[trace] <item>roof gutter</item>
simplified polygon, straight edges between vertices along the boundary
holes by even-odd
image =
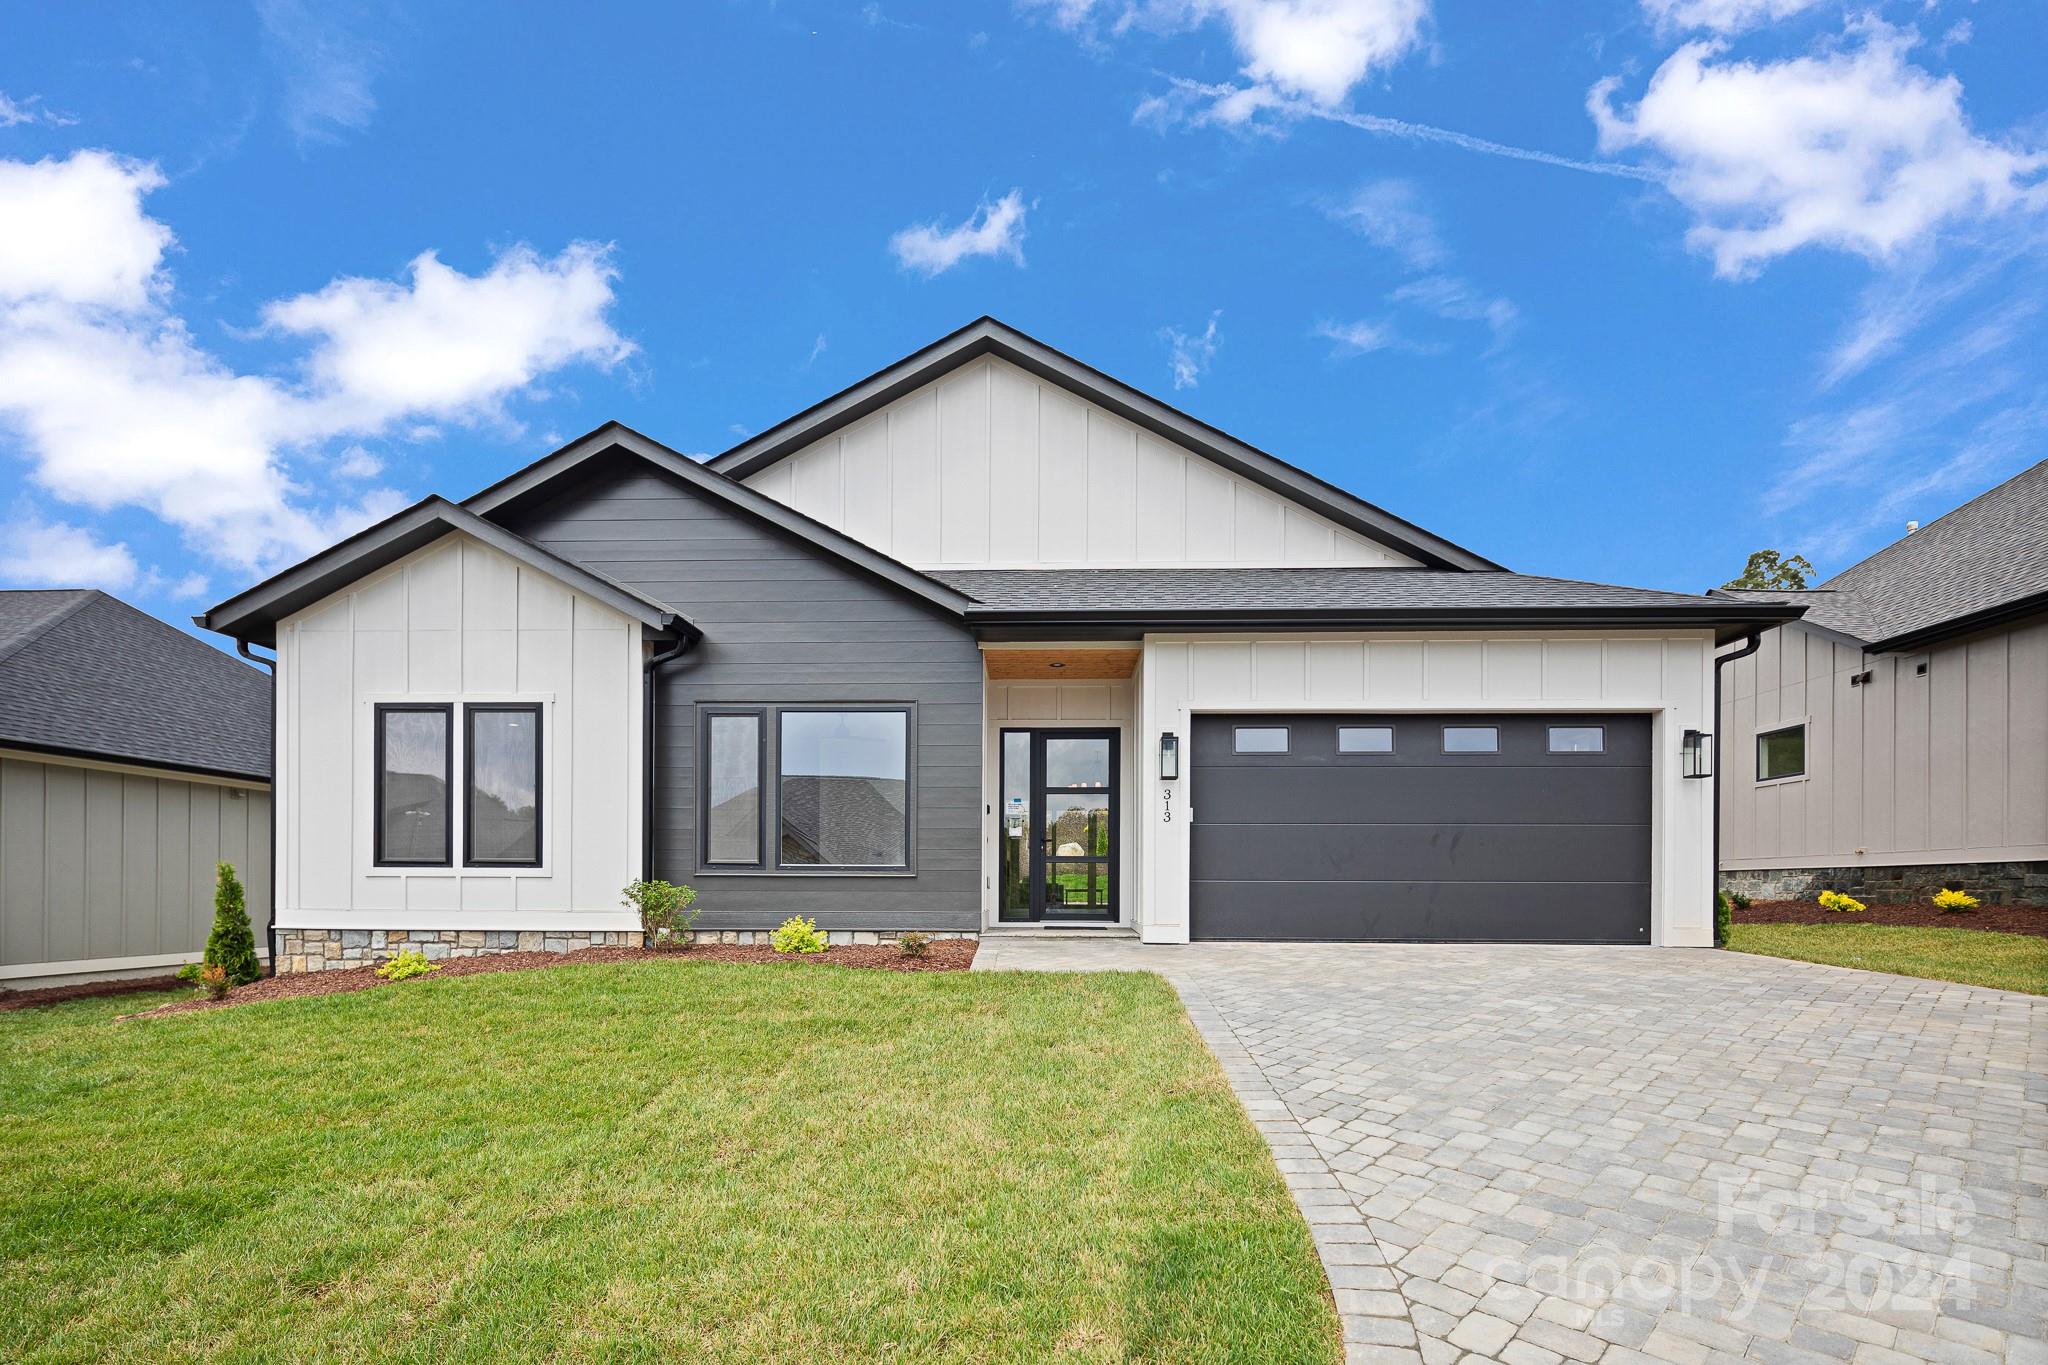
[[[2048,610],[2048,591],[2043,591],[1943,621],[1937,624],[1870,643],[1865,648],[1871,652],[1906,652],[1952,637],[2001,625]]]
[[[265,929],[270,975],[278,975],[279,947],[276,927],[278,874],[277,855],[278,848],[277,793],[275,778],[275,755],[273,750],[273,778],[269,791],[269,844],[267,913]],[[271,707],[273,746],[275,742],[278,709],[277,704],[278,682],[275,658],[254,654],[248,641],[237,639],[237,654],[247,661],[262,668],[269,674],[271,686]]]
[[[1727,630],[1719,642],[1799,618],[1805,608],[1780,604],[1757,604],[1747,609],[1715,602],[1710,610],[1675,610],[1669,607],[1495,608],[1462,612],[1440,606],[1367,610],[1293,608],[1228,611],[1177,609],[1115,609],[1098,611],[969,609],[969,624],[990,635],[1052,627],[1082,635],[1143,633],[1179,629],[1211,631],[1253,631],[1278,627],[1324,630],[1390,629],[1394,630],[1591,629],[1613,626]]]
[[[1715,658],[1713,691],[1712,812],[1710,850],[1710,906],[1717,912],[1718,908],[1722,814],[1721,785],[1723,773],[1721,708],[1723,671],[1726,664],[1755,654],[1760,648],[1762,629],[1751,629],[1744,638],[1743,647],[1726,654],[1717,654]],[[1714,946],[1725,947],[1724,943],[1717,941]],[[1718,912],[1712,921],[1718,924]]]

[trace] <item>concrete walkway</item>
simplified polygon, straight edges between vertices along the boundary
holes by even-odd
[[[985,939],[976,970],[1157,970],[1174,984],[1273,1152],[1312,1229],[1336,1294],[1351,1360],[1437,1365],[1492,1359],[1511,1365],[1694,1365],[1725,1361],[2048,1365],[2048,999],[1706,950],[1422,945],[1138,945],[1131,942]]]

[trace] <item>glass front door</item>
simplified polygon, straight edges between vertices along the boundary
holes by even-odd
[[[1113,920],[1117,917],[1117,730],[1021,729],[1001,731],[998,916],[1002,921]]]

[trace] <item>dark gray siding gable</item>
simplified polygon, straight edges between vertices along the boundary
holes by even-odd
[[[687,656],[663,669],[659,686],[654,836],[656,877],[692,884],[700,892],[700,928],[763,928],[795,914],[815,917],[821,929],[978,929],[983,666],[975,642],[960,622],[851,566],[632,457],[619,457],[578,482],[551,490],[543,503],[508,512],[506,526],[562,556],[664,601],[703,628],[704,638]],[[697,738],[699,706],[907,703],[914,711],[913,873],[892,875],[705,872],[699,865]]]

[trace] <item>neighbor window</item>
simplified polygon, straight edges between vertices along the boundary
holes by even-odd
[[[1604,753],[1604,726],[1549,726],[1548,731],[1548,753]]]
[[[705,863],[716,865],[758,867],[762,860],[762,715],[757,712],[740,713],[711,713],[705,721]]]
[[[785,710],[779,716],[778,772],[779,860],[784,867],[858,868],[899,870],[908,867],[909,817],[909,712],[902,709],[844,710]]]
[[[415,866],[448,866],[451,861],[450,781],[452,765],[451,706],[419,704],[415,705],[377,705],[374,714],[374,801],[373,858],[378,865]]]
[[[1391,754],[1394,750],[1394,734],[1392,726],[1341,726],[1337,729],[1339,753]]]
[[[1234,752],[1262,754],[1273,753],[1287,753],[1289,749],[1289,730],[1284,727],[1235,727],[1234,732]]]
[[[473,704],[465,707],[465,864],[476,866],[538,866],[541,861],[541,707],[536,704]]]
[[[1757,777],[1759,781],[1804,775],[1805,769],[1805,725],[1800,724],[1757,734]]]
[[[1490,754],[1499,752],[1499,729],[1493,726],[1444,726],[1442,732],[1444,753]]]

